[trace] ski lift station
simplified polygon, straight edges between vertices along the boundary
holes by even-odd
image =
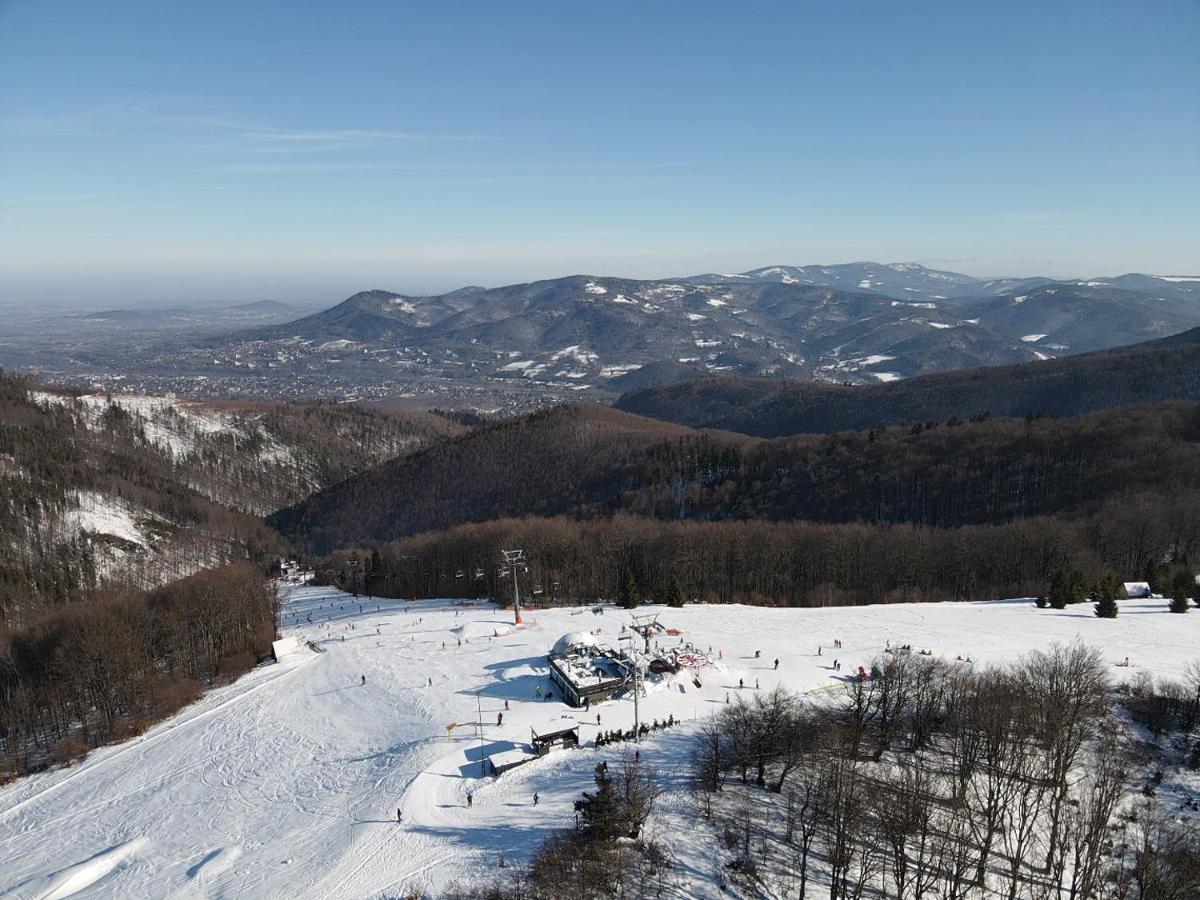
[[[493,754],[487,758],[486,771],[493,775],[497,776],[548,754],[554,749],[574,749],[580,746],[579,725],[573,725],[565,728],[539,733],[535,729],[531,729],[531,740],[529,746],[519,746]]]
[[[563,635],[555,644],[548,656],[550,678],[560,691],[565,702],[576,707],[605,700],[627,685],[633,675],[633,662],[627,655],[601,643],[592,632],[576,632]]]

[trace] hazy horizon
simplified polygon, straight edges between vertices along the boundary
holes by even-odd
[[[322,308],[331,306],[359,292],[378,289],[406,295],[438,295],[469,286],[493,288],[580,275],[651,280],[665,280],[712,273],[738,273],[775,265],[796,266],[833,266],[864,262],[887,264],[916,263],[931,269],[951,271],[983,279],[1045,277],[1068,281],[1120,276],[1137,270],[1118,267],[1112,271],[1062,274],[1044,271],[970,272],[970,266],[914,260],[884,260],[861,258],[833,261],[775,261],[735,267],[716,267],[686,272],[649,272],[605,271],[594,268],[534,274],[527,277],[459,279],[426,276],[404,280],[403,276],[338,280],[313,279],[288,290],[285,275],[276,284],[268,273],[241,283],[235,279],[215,288],[208,279],[201,283],[186,282],[165,290],[132,281],[110,283],[99,290],[84,283],[75,289],[53,284],[29,284],[25,289],[8,283],[0,295],[0,308],[13,308],[31,300],[50,308],[111,308],[146,309],[179,307],[218,308],[267,301],[290,304],[300,308]],[[1140,274],[1199,277],[1193,272],[1144,272]]]

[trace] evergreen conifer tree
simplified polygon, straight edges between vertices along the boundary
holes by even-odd
[[[1116,618],[1118,614],[1117,587],[1115,580],[1111,575],[1106,575],[1095,587],[1093,593],[1095,616],[1103,618]]]
[[[672,577],[665,596],[665,602],[669,607],[676,608],[681,608],[685,602],[684,594],[680,583],[677,577]]]
[[[1175,574],[1171,581],[1171,598],[1169,606],[1170,611],[1174,613],[1186,613],[1189,608],[1190,595],[1195,592],[1195,577],[1187,570],[1181,570]]]
[[[598,764],[595,769],[596,791],[583,793],[582,799],[575,801],[574,807],[579,816],[579,826],[588,838],[595,840],[613,840],[621,833],[620,799],[617,794],[614,782],[607,772],[607,767]]]
[[[637,607],[639,602],[639,596],[638,587],[632,571],[628,571],[625,579],[622,585],[621,592],[618,601],[618,606],[625,609],[633,609]]]

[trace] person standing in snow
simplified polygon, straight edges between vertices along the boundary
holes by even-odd
[[[744,689],[744,679],[740,678],[739,679],[739,689]]]
[[[361,684],[365,686],[366,681],[365,674],[361,675]]]
[[[779,669],[780,661],[777,657],[774,661],[774,670],[778,670]]]
[[[397,822],[402,824],[402,809],[398,806],[396,812]]]
[[[503,713],[498,711],[497,718],[497,726],[501,726],[503,721]]]
[[[539,795],[536,791],[533,796],[533,804],[534,806],[538,805],[539,799]]]
[[[597,726],[600,726],[601,722],[601,714],[597,712],[596,717],[596,722]]]
[[[473,793],[468,792],[466,796],[467,804],[469,808],[473,806]]]

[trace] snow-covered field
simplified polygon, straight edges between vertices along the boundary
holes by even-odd
[[[601,703],[589,714],[535,696],[549,687],[544,653],[564,633],[601,628],[600,639],[613,643],[630,614],[608,607],[602,616],[585,609],[532,612],[524,628],[512,629],[510,615],[483,605],[463,608],[449,601],[358,601],[327,588],[299,587],[287,595],[284,635],[300,639],[294,652],[217,691],[137,739],[95,752],[83,764],[41,774],[0,789],[0,895],[26,898],[107,897],[377,897],[432,889],[494,869],[501,858],[519,863],[551,829],[572,823],[572,801],[588,786],[595,762],[620,755],[621,747],[558,752],[495,779],[481,776],[481,757],[527,741],[530,732],[578,722],[588,745],[596,732],[596,711],[605,729],[632,725],[632,701]],[[649,609],[719,661],[700,673],[701,690],[686,672],[651,688],[641,706],[643,718],[702,719],[739,691],[782,684],[803,691],[837,690],[830,643],[839,637],[843,675],[878,654],[889,640],[980,663],[1011,660],[1028,649],[1078,638],[1103,650],[1118,681],[1143,670],[1173,675],[1199,654],[1200,612],[1172,616],[1162,600],[1125,601],[1116,620],[1095,619],[1087,604],[1063,611],[1037,610],[1027,601],[784,610],[734,606]],[[686,896],[718,896],[694,822],[680,797],[665,799],[650,832],[670,833]],[[691,743],[686,725],[651,736],[642,753],[668,779],[683,780]],[[476,735],[477,703],[485,726],[482,741]],[[1132,668],[1116,666],[1128,655]]]

